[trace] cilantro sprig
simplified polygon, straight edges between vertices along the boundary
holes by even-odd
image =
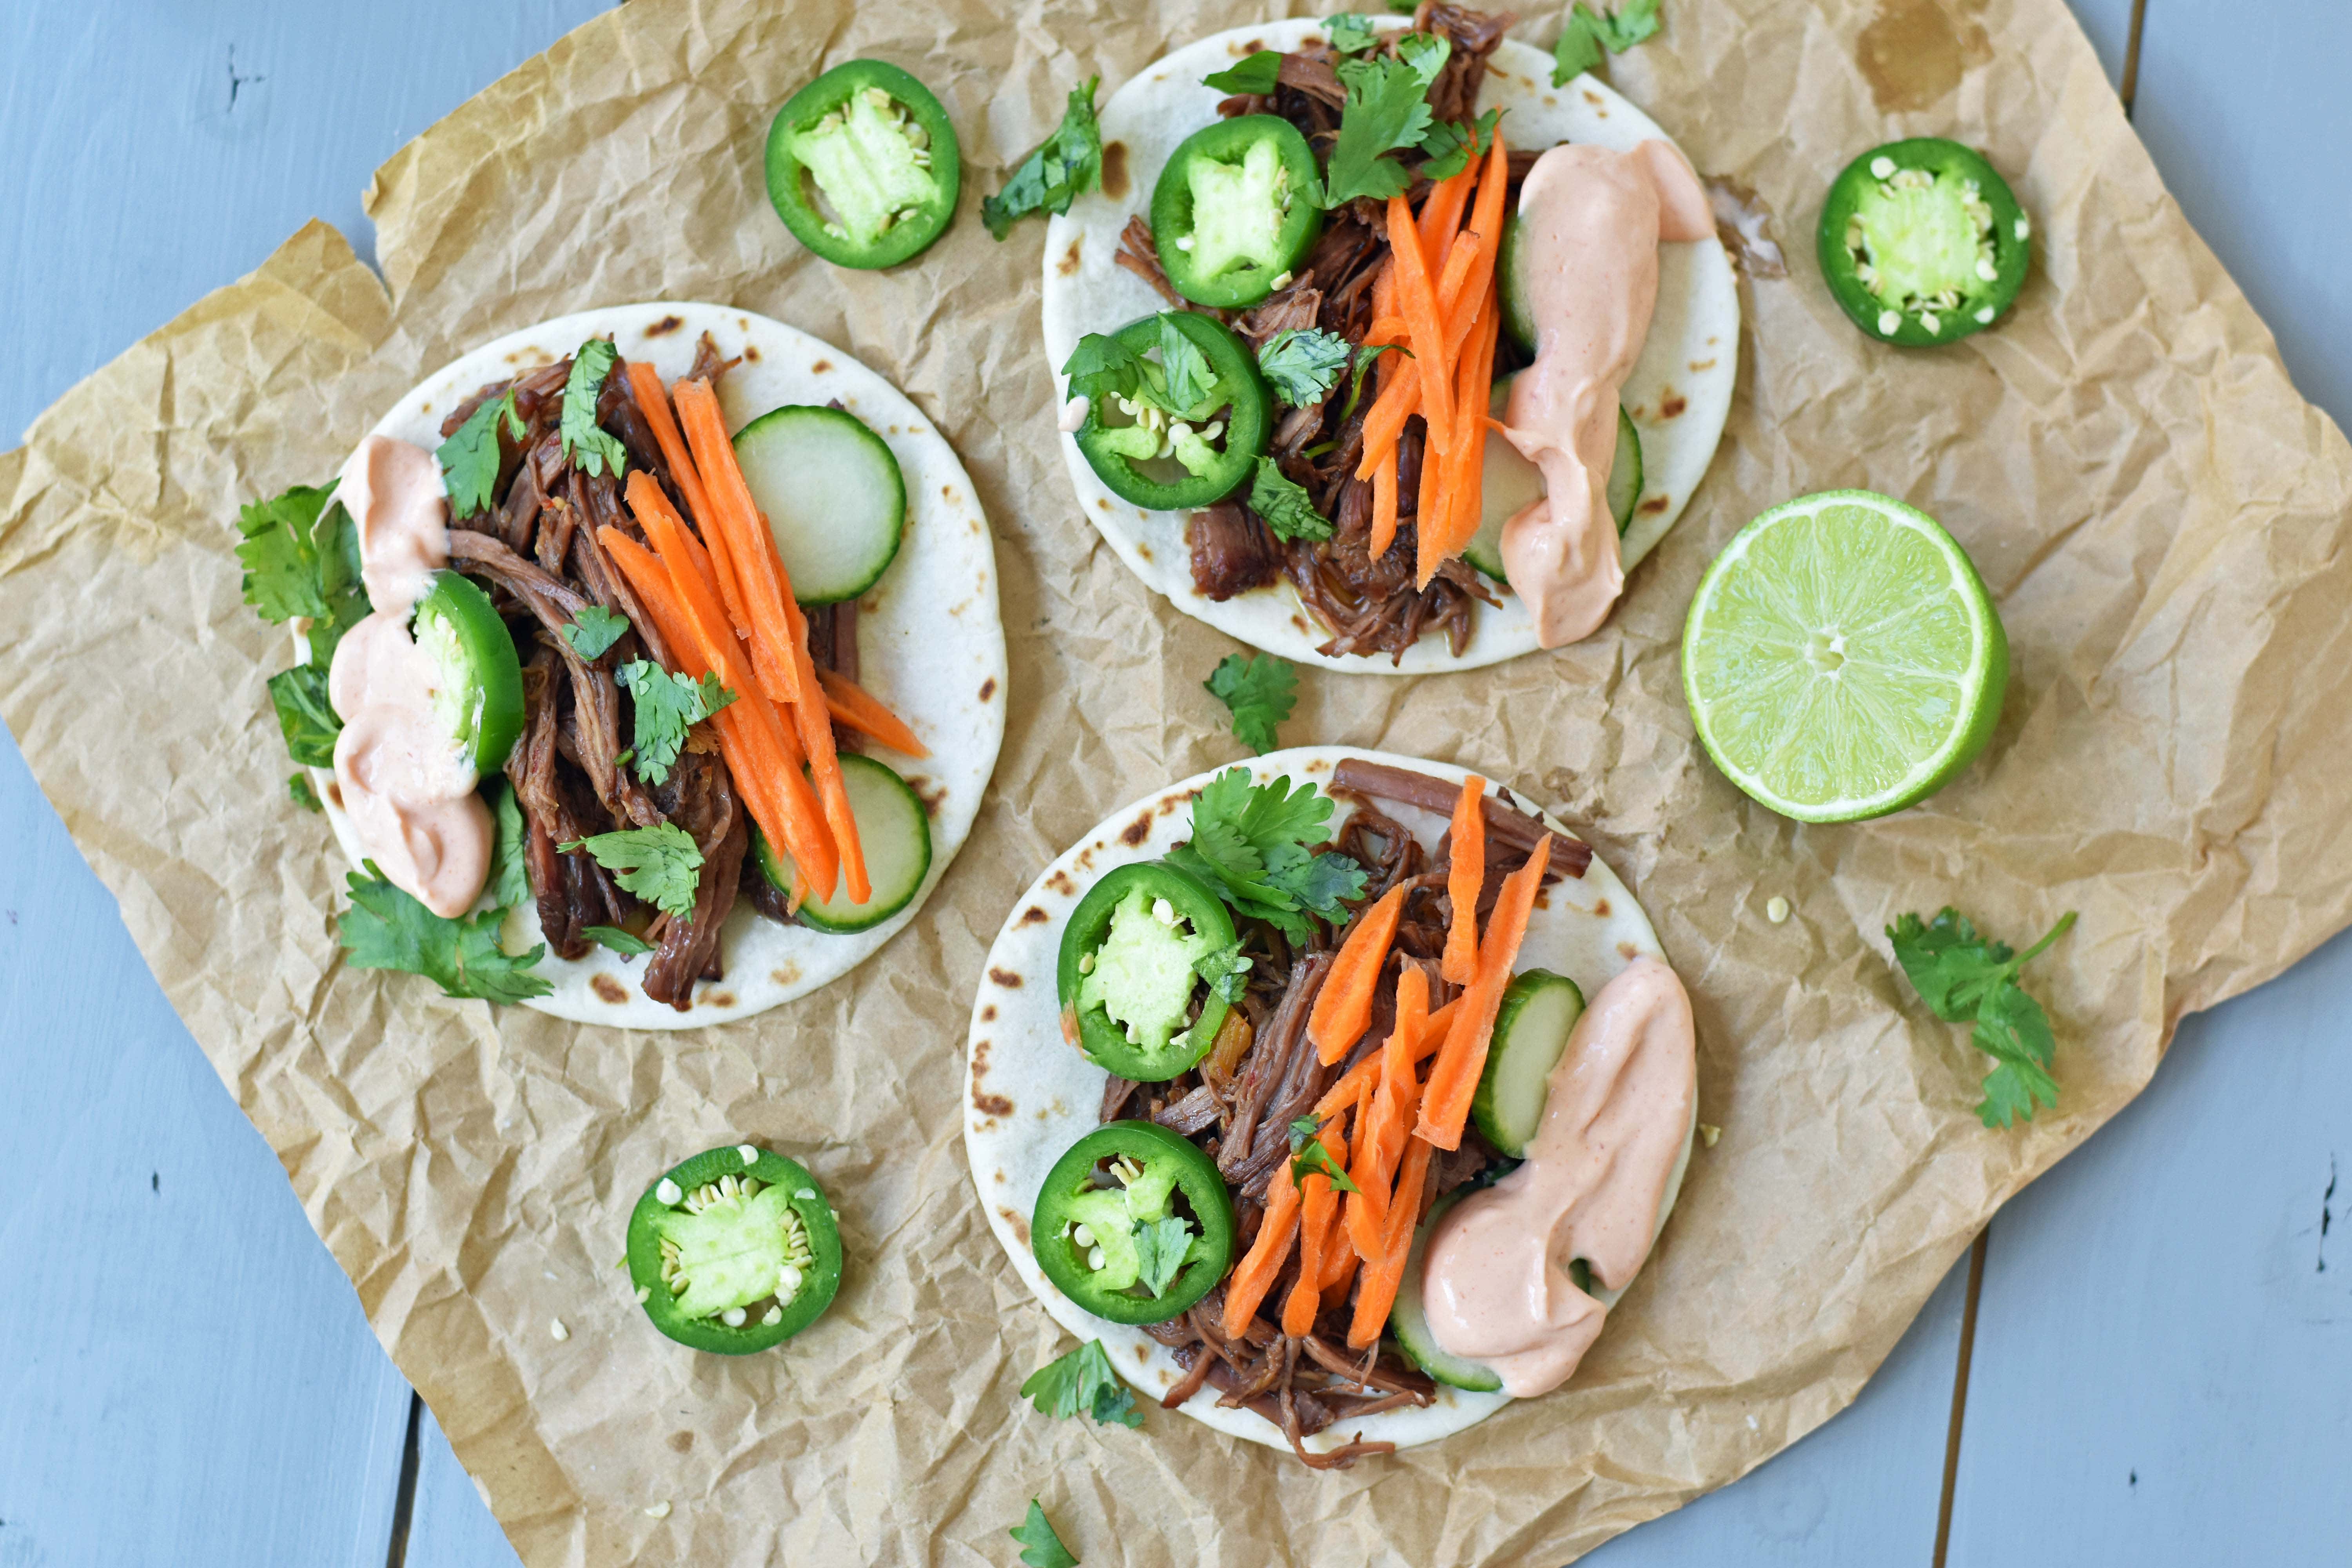
[[[599,605],[584,605],[561,631],[566,641],[581,658],[593,660],[601,657],[632,628],[626,616]]]
[[[1285,539],[1326,540],[1331,538],[1334,525],[1317,510],[1309,492],[1286,476],[1271,455],[1260,454],[1247,500],[1249,507],[1273,532]]]
[[[1332,209],[1361,196],[1382,201],[1406,192],[1412,174],[1402,163],[1385,154],[1419,146],[1430,131],[1433,116],[1425,99],[1429,81],[1409,61],[1395,58],[1346,58],[1335,68],[1347,89],[1339,129],[1329,157],[1325,178],[1324,205]]]
[[[1998,1064],[1983,1081],[1985,1099],[1975,1110],[1986,1127],[2010,1127],[2014,1120],[2032,1121],[2036,1101],[2054,1110],[2060,1089],[2053,1073],[2055,1042],[2049,1018],[2041,1003],[2016,983],[2022,967],[2063,936],[2076,921],[2070,910],[2028,951],[2017,955],[2006,943],[1980,935],[1970,921],[1948,905],[1928,923],[1907,912],[1886,931],[1896,958],[1920,996],[1940,1019],[1971,1023],[1970,1043]]]
[[[1376,47],[1381,40],[1371,17],[1366,16],[1342,13],[1324,18],[1323,29],[1326,39],[1335,51],[1344,55],[1362,52]]]
[[[349,873],[347,880],[352,906],[338,921],[339,940],[355,968],[386,969],[421,974],[437,983],[446,995],[509,1004],[551,993],[551,983],[530,972],[547,951],[543,942],[519,955],[504,952],[498,939],[504,910],[492,908],[458,920],[441,917],[384,878],[373,861],[366,862],[366,875]]]
[[[1172,1215],[1155,1221],[1136,1220],[1130,1231],[1138,1254],[1140,1281],[1154,1298],[1163,1295],[1186,1261],[1195,1226],[1181,1216]]]
[[[1333,1189],[1349,1193],[1361,1191],[1320,1141],[1321,1121],[1307,1116],[1290,1122],[1289,1138],[1293,1154],[1289,1168],[1294,1184],[1301,1187],[1309,1174],[1324,1174]]]
[[[1224,658],[1203,684],[1206,689],[1231,710],[1232,728],[1236,738],[1260,755],[1276,748],[1276,727],[1289,717],[1296,705],[1297,677],[1292,665],[1273,655],[1253,657],[1232,653]]]
[[[1244,58],[1229,68],[1204,76],[1203,85],[1230,95],[1265,96],[1273,93],[1278,85],[1282,54],[1270,50],[1259,50]]]
[[[1575,76],[1602,65],[1606,54],[1622,53],[1650,37],[1659,30],[1661,0],[1626,0],[1612,13],[1597,13],[1582,0],[1578,0],[1555,45],[1555,66],[1551,85],[1563,86]]]
[[[460,521],[488,510],[493,502],[497,479],[502,464],[499,432],[519,442],[530,430],[518,407],[511,387],[499,398],[481,405],[436,449],[436,458],[443,472],[453,520]]]
[[[593,477],[609,472],[616,479],[625,471],[627,452],[618,438],[603,429],[597,420],[597,405],[602,391],[617,361],[617,348],[609,338],[592,338],[582,345],[573,357],[563,396],[561,422],[561,438],[563,451],[582,470]]]
[[[655,826],[614,831],[562,843],[557,847],[564,854],[583,850],[614,876],[617,885],[677,919],[692,915],[703,857],[693,837],[674,823],[663,822]]]
[[[1441,122],[1434,124],[1419,147],[1425,158],[1420,171],[1423,177],[1434,181],[1450,178],[1462,173],[1481,149],[1490,148],[1502,110],[1491,109],[1472,122]]]
[[[1093,101],[1100,79],[1092,78],[1070,92],[1064,116],[1055,131],[1017,166],[1002,191],[982,202],[982,218],[995,240],[1003,241],[1018,219],[1034,213],[1066,214],[1077,195],[1099,184],[1103,151]]]
[[[344,508],[332,502],[332,487],[295,486],[277,497],[241,507],[236,557],[245,569],[241,585],[245,601],[266,621],[275,625],[303,618],[309,658],[267,682],[272,704],[291,759],[306,766],[331,766],[341,722],[328,696],[328,672],[340,637],[372,608],[362,578],[356,530]]]
[[[1118,1378],[1103,1343],[1098,1338],[1037,1368],[1021,1386],[1019,1395],[1029,1400],[1041,1414],[1056,1420],[1083,1415],[1100,1425],[1118,1424],[1138,1429],[1143,1423],[1143,1413],[1136,1407],[1131,1393]]]
[[[1024,1523],[1007,1531],[1023,1547],[1018,1554],[1020,1561],[1029,1568],[1078,1568],[1079,1561],[1067,1548],[1051,1524],[1037,1500],[1032,1498]]]
[[[1320,329],[1292,329],[1276,333],[1257,353],[1258,366],[1276,397],[1288,406],[1302,407],[1323,401],[1349,365],[1352,348],[1347,339]]]
[[[1309,914],[1338,923],[1348,918],[1343,901],[1360,897],[1367,875],[1353,858],[1336,852],[1315,855],[1308,852],[1327,840],[1333,803],[1308,782],[1292,789],[1286,776],[1262,786],[1251,784],[1248,769],[1235,766],[1214,777],[1194,801],[1192,839],[1169,852],[1169,862],[1202,879],[1239,914],[1268,921],[1296,942],[1309,940]]]
[[[657,785],[667,782],[691,725],[708,719],[736,700],[737,693],[723,687],[716,674],[708,672],[698,681],[671,673],[649,660],[640,659],[625,664],[615,673],[615,679],[632,693],[635,719],[629,763],[642,782]]]
[[[501,909],[517,908],[530,898],[526,861],[527,826],[511,783],[501,777],[491,780],[488,792],[496,835],[488,888],[495,903]]]

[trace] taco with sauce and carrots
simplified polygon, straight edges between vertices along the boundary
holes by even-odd
[[[1502,34],[1511,18],[1427,3],[1412,17],[1297,18],[1213,35],[1168,55],[1114,92],[1098,117],[1111,178],[1050,221],[1044,274],[1044,334],[1062,390],[1066,459],[1086,514],[1137,574],[1187,612],[1269,653],[1348,669],[1413,673],[1475,667],[1581,639],[1601,625],[1634,566],[1680,515],[1713,458],[1736,382],[1739,309],[1734,275],[1692,164],[1646,115],[1588,74],[1553,87],[1550,58]]]
[[[454,995],[517,1002],[571,1019],[659,1029],[725,1022],[793,998],[845,973],[912,918],[967,836],[1003,736],[1005,665],[991,539],[970,481],[945,439],[899,392],[850,357],[782,323],[722,306],[653,301],[570,315],[485,344],[413,388],[362,442],[331,486],[298,489],[246,509],[239,548],[248,603],[295,630],[297,664],[269,682],[302,804],[322,810],[356,868],[339,932],[352,964],[422,973]]]
[[[1456,766],[1306,747],[1173,785],[1118,813],[1056,860],[1020,900],[992,949],[971,1027],[965,1139],[975,1183],[1015,1271],[1060,1325],[1107,1348],[1109,1365],[1146,1395],[1228,1434],[1290,1449],[1318,1470],[1444,1436],[1567,1381],[1665,1226],[1696,1130],[1695,1046],[1690,1002],[1631,891],[1564,826]]]

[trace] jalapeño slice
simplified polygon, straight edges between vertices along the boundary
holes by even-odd
[[[880,268],[905,261],[932,243],[953,217],[961,184],[960,148],[951,124],[938,100],[914,76],[886,61],[858,58],[826,71],[787,100],[772,125],[764,158],[770,200],[787,226],[804,246],[827,261],[848,268]]]
[[[804,1166],[782,1156],[745,1144],[708,1150],[667,1172],[640,1199],[628,1224],[626,1261],[636,1298],[656,1328],[670,1339],[699,1351],[741,1355],[767,1349],[802,1331],[825,1310],[839,1287],[843,1259],[837,1226],[823,1190]]]
[[[2031,226],[2007,184],[1981,154],[1940,138],[1919,138],[1884,144],[1858,157],[1840,174],[1829,192],[1817,235],[1818,257],[1832,295],[1854,322],[1874,337],[1906,347],[1952,342],[1990,325],[2011,305],[2024,282],[2032,260]]]
[[[1213,504],[1249,481],[1272,428],[1272,401],[1249,347],[1217,320],[1192,311],[1169,311],[1133,321],[1112,335],[1117,343],[1139,357],[1161,353],[1167,334],[1176,334],[1200,353],[1213,379],[1197,403],[1171,412],[1160,363],[1145,359],[1144,382],[1124,393],[1092,397],[1075,439],[1093,470],[1112,492],[1147,510],[1188,510]]]
[[[1123,1121],[1102,1126],[1076,1142],[1052,1166],[1032,1212],[1031,1242],[1034,1255],[1047,1278],[1077,1305],[1095,1315],[1123,1325],[1158,1322],[1175,1317],[1200,1300],[1224,1274],[1232,1259],[1235,1225],[1226,1184],[1213,1161],[1189,1141],[1150,1121]]]
[[[1064,1035],[1108,1071],[1140,1082],[1162,1082],[1186,1070],[1209,1051],[1230,1007],[1227,999],[1199,972],[1204,961],[1235,949],[1236,931],[1223,901],[1200,879],[1175,867],[1157,861],[1120,866],[1103,876],[1079,902],[1065,927],[1056,968]]]
[[[488,595],[477,584],[454,570],[433,572],[428,590],[417,604],[412,628],[415,642],[436,669],[437,679],[432,696],[435,712],[478,771],[486,775],[499,770],[523,728],[524,704],[520,668],[515,643]]]
[[[1188,137],[1171,154],[1155,186],[1150,207],[1150,226],[1157,252],[1171,285],[1188,300],[1228,310],[1254,305],[1287,283],[1320,236],[1323,214],[1315,198],[1318,164],[1303,133],[1278,115],[1258,114],[1221,121]]]

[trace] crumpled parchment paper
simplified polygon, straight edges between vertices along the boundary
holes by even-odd
[[[1408,683],[1309,673],[1286,739],[1384,747],[1470,764],[1578,820],[1640,894],[1698,1005],[1704,1149],[1662,1247],[1573,1385],[1439,1445],[1332,1477],[1157,1414],[1140,1433],[1046,1422],[1013,1396],[1030,1369],[1066,1346],[994,1248],[957,1148],[959,1050],[984,947],[1026,879],[1110,805],[1235,752],[1200,681],[1231,644],[1145,593],[1077,516],[1059,462],[1038,325],[1041,223],[995,245],[971,211],[1094,71],[1113,85],[1182,39],[1267,14],[1248,5],[634,0],[504,78],[392,158],[370,193],[388,290],[319,224],[68,394],[0,464],[0,710],[194,1037],[280,1157],[311,1218],[529,1563],[1010,1562],[1006,1531],[1034,1494],[1089,1563],[1558,1563],[1748,1469],[1849,1402],[1976,1229],[2147,1081],[2179,1016],[2272,976],[2352,918],[2352,449],[2288,384],[2268,332],[2169,200],[2061,0],[1676,0],[1664,32],[1610,68],[1708,173],[1736,175],[1769,202],[1792,275],[1748,285],[1740,397],[1712,474],[1601,636],[1564,652]],[[652,1037],[440,999],[425,982],[344,968],[331,935],[343,868],[320,821],[291,809],[263,684],[286,651],[239,604],[232,517],[240,499],[320,479],[420,374],[488,336],[576,308],[662,296],[735,301],[825,337],[895,379],[957,444],[997,531],[1013,681],[1006,749],[974,837],[919,921],[843,983],[742,1025]],[[1696,574],[1741,521],[1792,493],[1864,485],[1923,505],[1966,543],[2002,605],[2016,667],[2003,724],[1985,759],[1926,806],[1864,826],[1800,827],[1744,802],[1697,752],[1679,690],[1675,640]],[[849,1278],[829,1316],[782,1352],[730,1363],[671,1346],[644,1323],[615,1262],[636,1194],[683,1154],[744,1139],[809,1163],[841,1208]],[[1835,170],[1878,141],[1931,132],[1985,146],[2037,222],[2040,257],[2017,311],[1997,330],[1927,353],[1875,345],[1837,313],[1811,260],[1811,228]],[[870,53],[914,68],[948,105],[968,161],[965,211],[918,262],[881,275],[829,269],[791,243],[763,199],[759,149],[773,109],[821,67]],[[2074,908],[2082,923],[2032,973],[2059,1026],[2063,1111],[1996,1133],[1969,1114],[1986,1063],[1917,1005],[1888,962],[1882,926],[1951,900],[2018,942]]]

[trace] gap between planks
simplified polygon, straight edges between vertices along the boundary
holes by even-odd
[[[420,1446],[422,1398],[412,1390],[398,1479],[395,1504],[387,1549],[386,1568],[404,1568],[411,1532],[421,1458]],[[1969,1320],[1973,1322],[1975,1275],[1972,1271]],[[1948,1515],[1949,1468],[1948,1460],[1947,1511]]]

